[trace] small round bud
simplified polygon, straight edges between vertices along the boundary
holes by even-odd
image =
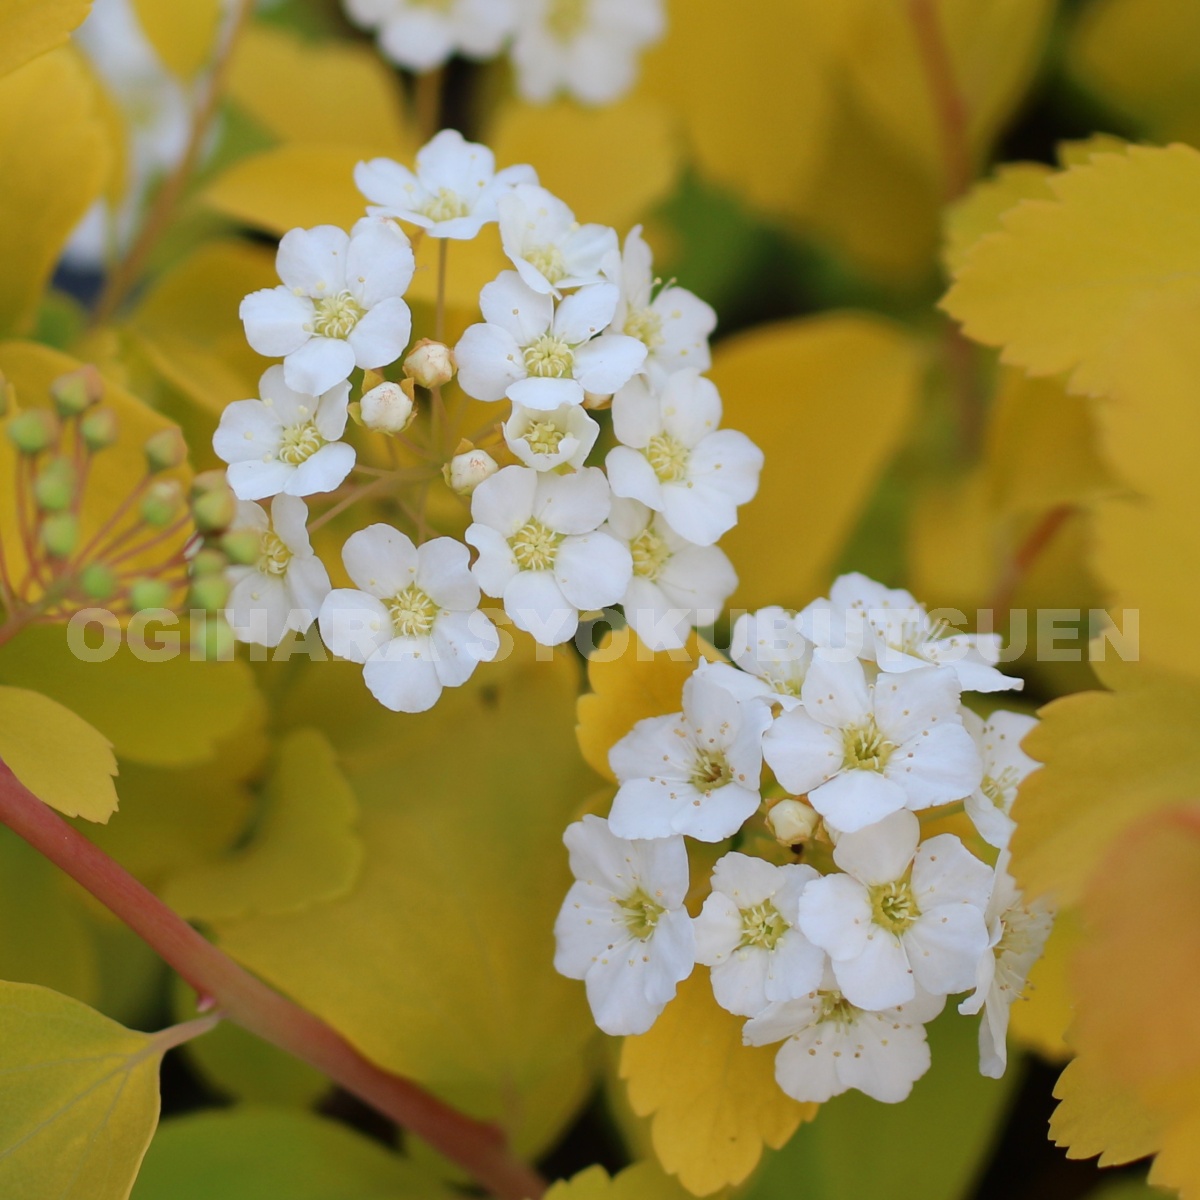
[[[97,602],[106,602],[116,594],[119,585],[114,571],[105,564],[96,562],[87,565],[81,572],[79,578],[79,586],[88,599]]]
[[[79,541],[79,530],[78,519],[73,513],[59,512],[48,516],[41,525],[41,537],[43,545],[50,556],[57,559],[67,559],[74,553]]]
[[[103,397],[104,389],[103,381],[96,367],[90,364],[56,378],[49,387],[58,413],[65,418],[80,416]]]
[[[193,577],[200,578],[212,575],[222,575],[229,564],[229,560],[223,551],[215,547],[206,547],[201,550],[191,559],[190,568]]]
[[[403,362],[403,369],[406,376],[420,386],[430,390],[452,381],[458,367],[452,350],[446,344],[429,339],[421,339]]]
[[[455,455],[450,461],[443,466],[443,475],[449,487],[460,495],[470,495],[478,485],[498,471],[498,464],[485,450],[473,449]]]
[[[59,420],[50,409],[36,408],[27,410],[14,416],[8,423],[7,430],[9,438],[22,454],[35,455],[44,451],[57,442],[60,432]]]
[[[176,427],[163,430],[149,438],[145,444],[144,451],[148,468],[151,473],[159,473],[180,466],[187,460],[188,450],[182,432]]]
[[[812,837],[820,818],[811,806],[795,799],[785,799],[774,805],[767,814],[767,821],[773,833],[779,842],[787,846],[805,843]]]
[[[406,379],[405,384],[385,382],[365,393],[360,402],[360,415],[362,423],[367,429],[391,435],[401,432],[411,424],[415,416],[415,407],[412,392],[412,382]]]
[[[46,512],[58,512],[68,509],[75,498],[78,480],[75,469],[69,460],[62,458],[56,458],[47,463],[39,472],[34,483],[34,495],[39,508]]]
[[[131,610],[136,611],[166,608],[171,597],[171,586],[161,580],[150,578],[143,578],[135,581],[129,589],[129,602]]]
[[[190,607],[212,612],[218,612],[226,606],[230,592],[230,585],[222,573],[221,575],[211,575],[194,579],[189,590],[188,599]]]
[[[262,536],[258,531],[251,529],[240,529],[225,533],[219,544],[231,563],[242,566],[254,566],[258,561],[262,548]]]
[[[150,486],[142,500],[140,510],[143,521],[150,526],[157,528],[164,528],[169,525],[179,516],[183,503],[183,489],[177,480],[159,480]]]
[[[232,657],[235,643],[233,631],[227,622],[220,616],[209,616],[202,620],[193,620],[191,624],[191,645],[194,654],[198,653],[210,661],[224,661]]]
[[[198,529],[204,533],[219,533],[227,529],[237,516],[237,499],[232,490],[222,482],[221,486],[212,488],[197,495],[193,489],[192,511],[193,519]]]
[[[95,453],[113,446],[119,439],[119,425],[115,412],[106,406],[89,410],[81,419],[79,429],[85,445],[90,452]]]

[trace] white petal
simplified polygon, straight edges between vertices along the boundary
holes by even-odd
[[[880,729],[891,741],[899,744],[920,736],[935,723],[957,723],[961,690],[954,672],[946,668],[923,667],[903,674],[881,676],[875,684],[875,716]]]
[[[841,732],[815,721],[802,709],[782,713],[763,737],[763,756],[785,788],[795,795],[805,794],[836,775],[842,767],[844,754]]]
[[[992,872],[952,834],[942,834],[925,841],[916,852],[913,864],[912,887],[919,907],[924,910],[941,904],[964,903],[972,905],[982,911],[986,909],[992,888]]]
[[[364,681],[374,697],[391,711],[411,713],[424,712],[433,707],[441,695],[442,687],[428,638],[414,638],[402,637],[391,640],[374,654],[364,666]]]
[[[354,448],[343,442],[334,442],[323,446],[307,460],[295,468],[288,481],[285,490],[289,495],[304,496],[333,491],[341,485],[354,467],[356,456]]]
[[[458,380],[463,390],[475,399],[487,401],[498,401],[504,398],[509,387],[526,376],[526,369],[521,349],[510,333],[493,324],[476,324],[467,329],[458,343],[455,352],[458,369]]]
[[[479,550],[479,556],[471,569],[482,590],[490,597],[502,597],[509,582],[520,570],[511,548],[502,534],[486,525],[472,524],[465,532],[464,539]]]
[[[579,405],[585,399],[583,387],[574,379],[541,378],[537,376],[519,379],[508,387],[505,394],[516,404],[541,411],[552,411],[564,405]]]
[[[322,394],[348,378],[356,364],[354,351],[348,343],[341,340],[322,337],[312,337],[303,345],[284,359],[284,372],[286,381],[293,390],[315,396]]]
[[[870,902],[865,888],[849,876],[834,874],[809,883],[799,898],[797,912],[798,926],[808,940],[837,959],[853,958],[862,953],[872,929]]]
[[[802,692],[805,708],[812,718],[833,728],[864,727],[873,711],[862,665],[856,660],[838,661],[818,651],[807,673]]]
[[[404,295],[412,280],[415,268],[415,260],[409,239],[390,221],[375,217],[360,219],[354,226],[347,252],[347,282],[349,289],[361,305],[371,310],[389,299],[398,299]]]
[[[575,351],[575,376],[587,392],[598,395],[611,395],[624,386],[640,370],[646,359],[646,346],[637,339],[617,334],[604,334]]]
[[[855,832],[848,832],[839,838],[834,854],[834,862],[865,885],[874,886],[901,879],[910,868],[920,837],[920,822],[911,812],[901,809],[870,826]]]
[[[308,341],[311,335],[305,327],[313,319],[313,306],[310,300],[295,295],[284,286],[255,291],[243,298],[238,314],[244,324],[247,341],[256,352],[271,357],[280,357],[293,353]]]
[[[461,686],[470,678],[479,662],[493,661],[499,649],[499,636],[494,624],[481,612],[477,610],[470,612],[453,612],[440,615],[431,634],[438,677],[444,686]]]
[[[277,272],[287,289],[297,289],[309,296],[320,296],[336,294],[345,288],[346,254],[350,236],[343,230],[329,224],[308,229],[292,229],[285,234],[280,241],[276,259]]]
[[[906,793],[908,807],[918,809],[947,803],[967,797],[978,788],[982,778],[982,765],[974,741],[962,726],[956,723],[936,726],[930,729],[928,735],[915,738],[894,751],[885,768],[886,776],[900,785]]]
[[[226,463],[261,461],[265,457],[275,460],[281,444],[282,430],[272,411],[256,399],[231,402],[223,411],[212,442],[215,453]]]
[[[990,954],[987,930],[981,910],[970,905],[961,903],[936,906],[923,913],[916,923],[905,932],[903,939],[911,966],[918,983],[930,993],[945,994],[965,991],[974,985],[978,961],[983,954]]]
[[[903,946],[894,935],[876,926],[871,929],[861,953],[854,958],[845,960],[833,959],[833,969],[839,987],[850,1002],[863,1009],[880,1010],[902,1004],[914,997],[916,990],[912,971]]]
[[[598,468],[586,468],[569,475],[540,476],[530,471],[535,480],[536,491],[532,514],[554,531],[566,535],[579,535],[597,530],[607,518],[611,503],[609,484],[603,471]],[[492,479],[499,478],[503,471]]]
[[[565,598],[550,571],[520,571],[508,583],[504,590],[503,601],[506,612],[518,628],[531,634],[539,644],[550,646],[558,645],[573,637],[578,627],[578,611]]]
[[[558,549],[554,565],[555,578],[565,598],[582,611],[607,607],[617,603],[625,593],[632,577],[633,564],[629,549],[601,530],[586,534],[567,537]]]
[[[448,537],[439,537],[423,544],[416,551],[418,562],[415,583],[441,607],[460,612],[470,612],[478,607],[480,596],[479,585],[470,572],[470,554],[464,544]]]
[[[852,833],[873,824],[902,809],[905,803],[905,793],[902,788],[877,772],[861,769],[845,770],[809,793],[810,803],[834,828],[844,833]]]
[[[513,535],[528,521],[534,512],[535,499],[538,493],[538,474],[526,468],[513,466],[504,468],[480,484],[472,494],[471,509],[473,520],[497,531],[507,538]]]
[[[385,599],[395,596],[416,580],[418,569],[418,550],[405,534],[383,523],[377,523],[355,533],[346,541],[341,555],[347,572],[359,589],[375,597]]]
[[[480,310],[486,322],[502,329],[511,335],[519,347],[527,346],[549,330],[553,321],[554,307],[551,297],[532,290],[515,271],[505,271],[482,289],[480,296]]]
[[[404,300],[397,298],[386,298],[379,302],[361,318],[346,339],[355,356],[355,364],[361,368],[372,369],[388,366],[399,359],[411,336],[412,323],[410,308]]]
[[[264,461],[258,459],[232,463],[226,473],[227,481],[237,498],[244,501],[263,499],[276,495],[287,487],[295,472],[294,467],[276,460]]]
[[[318,619],[321,639],[334,655],[355,662],[364,663],[382,646],[387,644],[394,635],[391,619],[387,609],[379,600],[362,592],[348,589],[335,589],[329,593],[322,604]]]
[[[695,447],[719,428],[722,415],[721,397],[714,383],[694,370],[679,370],[670,377],[665,387],[662,398],[663,427],[666,431],[689,448]]]

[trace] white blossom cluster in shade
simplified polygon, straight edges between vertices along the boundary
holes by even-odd
[[[931,1063],[925,1028],[953,994],[969,993],[959,1006],[961,1014],[981,1013],[980,1071],[995,1078],[1005,1072],[1008,1014],[1049,934],[1053,914],[1042,903],[1026,904],[1007,870],[1012,805],[1020,783],[1037,765],[1019,745],[1037,720],[1007,711],[981,719],[962,706],[962,692],[1021,687],[996,669],[1001,647],[995,637],[947,633],[908,592],[887,589],[861,575],[846,575],[799,615],[773,607],[737,619],[728,662],[702,662],[684,685],[681,712],[639,721],[608,755],[619,786],[607,819],[587,815],[564,835],[575,880],[556,920],[556,968],[584,982],[597,1025],[614,1036],[646,1032],[697,964],[708,966],[716,1003],[743,1018],[747,1045],[778,1044],[775,1079],[798,1101],[822,1102],[853,1087],[883,1102],[901,1102]],[[687,838],[732,846],[715,864],[699,914],[691,917],[684,900],[697,885],[690,877]],[[921,819],[964,811],[974,824],[973,849],[952,832],[925,833]]]
[[[544,102],[564,92],[589,105],[609,104],[627,92],[634,84],[638,54],[663,36],[666,24],[663,0],[344,0],[345,13],[360,27],[376,32],[381,53],[397,65],[420,74],[438,68],[456,54],[474,60],[491,60],[506,51],[514,68],[517,90],[528,101]]]
[[[283,360],[264,372],[258,398],[233,402],[223,413],[212,444],[243,507],[237,529],[261,535],[257,561],[233,570],[227,619],[239,640],[270,646],[315,622],[333,654],[363,664],[366,685],[383,704],[398,711],[424,711],[498,653],[499,633],[479,607],[483,593],[501,602],[506,618],[545,646],[559,645],[575,636],[582,614],[617,605],[646,646],[655,651],[682,647],[692,629],[713,624],[738,581],[718,542],[756,491],[764,455],[743,434],[721,428],[721,397],[706,376],[716,313],[688,290],[655,281],[650,251],[638,227],[621,244],[613,228],[579,223],[565,203],[541,187],[532,166],[497,168],[491,151],[448,129],[419,151],[413,168],[382,158],[358,164],[355,178],[369,208],[350,231],[330,226],[292,230],[281,239],[276,262],[281,284],[247,295],[239,309],[249,343],[258,353]],[[494,223],[512,267],[481,289],[480,316],[452,350],[438,346],[435,366],[474,400],[497,403],[503,462],[481,452],[462,453],[446,466],[447,482],[471,499],[465,545],[443,536],[419,545],[399,531],[378,523],[349,537],[341,557],[354,587],[334,589],[308,541],[308,502],[349,489],[357,452],[345,438],[355,371],[385,371],[403,359],[414,329],[406,295],[416,266],[405,225],[445,244],[472,239]],[[366,436],[401,433],[414,412],[410,393],[389,382],[386,396],[364,395],[357,416]],[[614,444],[600,457],[598,413],[610,408]],[[274,499],[270,516],[253,503]]]

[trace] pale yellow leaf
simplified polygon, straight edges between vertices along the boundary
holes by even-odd
[[[628,1167],[611,1178],[601,1165],[589,1167],[567,1180],[554,1183],[546,1194],[546,1200],[687,1200],[689,1193],[675,1181],[663,1173],[656,1163],[638,1162]]]
[[[943,248],[943,263],[952,276],[962,268],[969,252],[982,237],[1000,229],[1001,216],[1022,201],[1028,199],[1049,199],[1054,196],[1047,181],[1053,170],[1044,164],[1017,162],[1001,165],[994,174],[976,184],[964,197],[947,208],[944,217],[945,242]]]
[[[1115,1081],[1105,1069],[1105,1064],[1089,1056],[1077,1058],[1068,1064],[1055,1086],[1054,1095],[1060,1102],[1051,1118],[1050,1135],[1055,1144],[1066,1149],[1067,1157],[1078,1160],[1100,1155],[1100,1166],[1117,1165],[1139,1159],[1158,1150],[1163,1136],[1162,1122],[1145,1108],[1127,1088]]]
[[[189,81],[208,65],[214,56],[223,15],[223,0],[133,0],[133,7],[145,35],[166,68],[183,81]]]
[[[32,59],[66,42],[71,31],[81,24],[90,10],[92,0],[0,0],[0,77],[5,75]]]
[[[1066,1035],[1074,1017],[1075,1005],[1074,994],[1068,978],[1068,965],[1085,937],[1078,909],[1071,908],[1057,911],[1054,925],[1041,957],[1033,965],[1020,1000],[1010,1010],[1009,1038],[1012,1042],[1034,1051],[1049,1061],[1065,1061],[1070,1055]]]

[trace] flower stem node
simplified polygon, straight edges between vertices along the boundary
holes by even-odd
[[[96,453],[111,447],[119,440],[119,426],[115,411],[106,407],[96,407],[87,412],[80,421],[80,433],[86,447],[90,453]]]
[[[164,528],[171,524],[177,517],[183,504],[183,489],[176,480],[160,480],[150,486],[142,500],[140,507],[141,516],[147,525],[156,528]]]
[[[807,843],[813,836],[820,818],[812,807],[796,799],[785,799],[773,806],[767,815],[767,821],[773,834],[780,843],[788,847]]]
[[[226,482],[224,471],[214,470],[196,475],[192,487],[192,508],[193,520],[200,531],[206,533],[221,533],[231,525],[237,514],[237,498]]]
[[[103,381],[96,367],[89,364],[59,377],[49,386],[58,414],[64,418],[81,416],[91,407],[100,401],[104,393]]]
[[[105,564],[96,562],[87,565],[81,572],[79,578],[79,586],[89,600],[100,603],[110,600],[118,592],[118,583],[114,570]]]
[[[166,608],[171,595],[171,588],[166,582],[152,578],[142,578],[134,581],[129,590],[129,604],[132,611],[136,612],[144,610],[161,609]]]
[[[60,425],[54,413],[47,409],[38,408],[25,411],[13,417],[8,425],[8,436],[20,453],[31,456],[43,452],[57,441],[60,433]]]
[[[407,379],[402,383],[384,382],[364,393],[359,406],[359,413],[362,425],[373,431],[389,435],[401,433],[412,423],[416,414],[412,381]]]
[[[446,344],[426,338],[418,341],[403,363],[405,376],[419,386],[430,390],[448,383],[453,379],[457,369],[457,364],[452,350]]]
[[[155,474],[170,470],[184,464],[188,456],[188,449],[182,433],[177,427],[171,427],[151,436],[145,444],[144,451],[148,468],[151,473]]]
[[[257,564],[261,550],[262,534],[255,528],[243,528],[229,531],[222,536],[220,546],[232,564],[239,566],[253,566]]]
[[[71,507],[76,495],[78,481],[74,467],[68,459],[56,458],[47,463],[38,474],[34,484],[34,495],[39,508],[44,512],[61,512]]]
[[[469,495],[483,482],[495,474],[500,469],[494,458],[484,450],[473,449],[456,454],[443,468],[443,473],[448,486],[459,495]]]
[[[41,534],[43,545],[50,556],[60,560],[69,558],[75,552],[79,539],[79,523],[75,514],[68,512],[51,513],[42,523]]]
[[[229,599],[231,585],[224,575],[211,575],[193,579],[188,596],[190,607],[214,613],[224,609]]]

